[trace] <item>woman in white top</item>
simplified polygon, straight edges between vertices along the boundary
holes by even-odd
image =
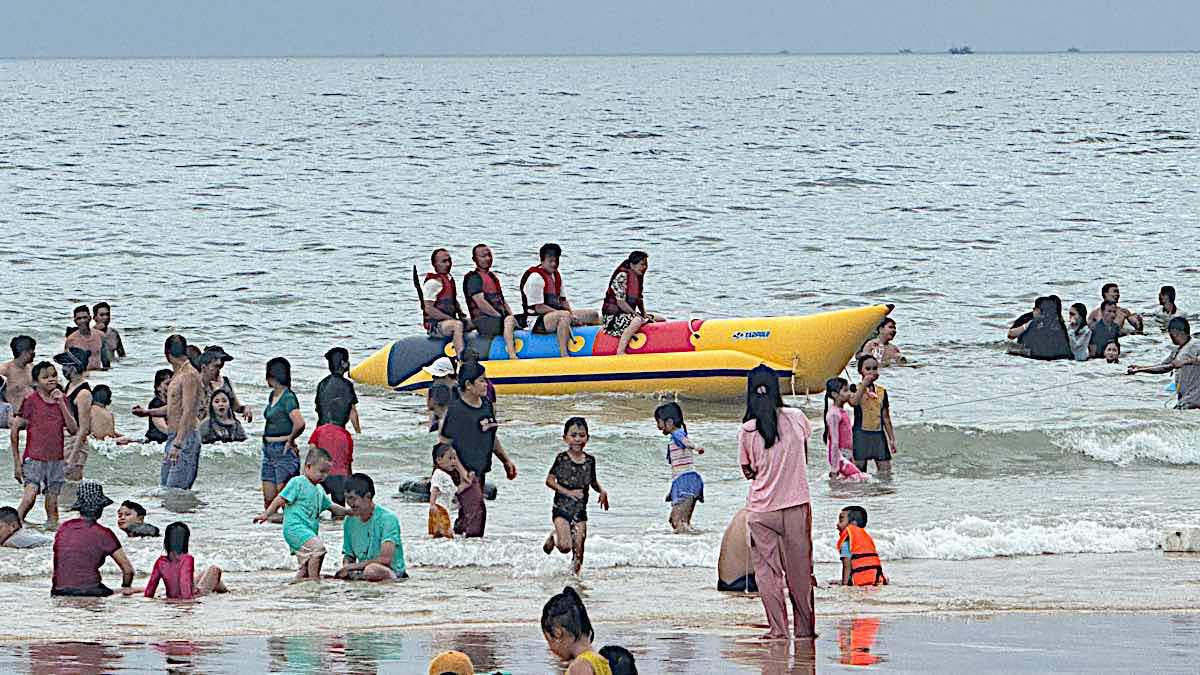
[[[1088,346],[1091,340],[1092,332],[1087,323],[1087,309],[1082,303],[1075,303],[1070,307],[1069,312],[1068,338],[1074,359],[1078,361],[1086,361],[1089,357]]]

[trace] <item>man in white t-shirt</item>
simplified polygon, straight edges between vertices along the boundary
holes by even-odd
[[[470,321],[465,318],[458,301],[456,284],[451,274],[452,260],[448,250],[439,248],[432,253],[431,262],[434,271],[425,275],[422,285],[424,326],[431,338],[451,338],[457,356],[464,354],[464,333],[472,329]]]
[[[574,309],[565,296],[559,266],[561,247],[553,243],[543,244],[539,252],[540,264],[526,270],[521,281],[521,293],[526,316],[533,316],[537,318],[530,330],[535,333],[556,334],[561,357],[567,357],[571,326],[600,325],[600,315],[596,309]]]

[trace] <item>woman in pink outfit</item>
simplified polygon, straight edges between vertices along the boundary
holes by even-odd
[[[778,376],[771,368],[761,365],[751,371],[748,378],[746,414],[739,435],[739,460],[744,476],[752,482],[747,500],[748,522],[753,542],[752,554],[757,584],[770,628],[759,640],[788,640],[787,599],[789,595],[793,610],[794,638],[815,638],[811,520],[811,509],[806,467],[811,426],[801,410],[784,406],[779,390]]]

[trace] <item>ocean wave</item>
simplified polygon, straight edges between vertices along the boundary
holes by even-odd
[[[1156,530],[1134,527],[1116,527],[1093,521],[1082,521],[1054,523],[1039,523],[1026,520],[995,522],[968,515],[956,523],[943,527],[909,530],[882,530],[872,534],[883,559],[917,559],[962,560],[981,558],[1042,555],[1046,554],[1113,553],[1152,549],[1157,546],[1160,533]],[[826,547],[818,547],[817,559],[821,562],[835,562]]]
[[[1200,464],[1200,428],[1175,429],[1156,426],[1149,428],[1131,430],[1127,428],[1113,431],[1087,431],[1070,434],[1062,443],[1063,450],[1079,453],[1092,459],[1124,466],[1139,461],[1150,461],[1177,465]]]

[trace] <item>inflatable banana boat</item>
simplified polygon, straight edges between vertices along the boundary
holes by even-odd
[[[893,306],[878,305],[795,317],[782,317],[675,321],[647,324],[631,341],[626,355],[616,356],[617,339],[594,326],[573,328],[568,357],[560,357],[556,337],[517,330],[514,341],[519,359],[507,359],[502,337],[468,339],[468,347],[481,355],[488,377],[501,395],[556,395],[605,392],[632,393],[673,393],[689,399],[726,399],[744,395],[747,372],[762,363],[774,369],[781,379],[781,390],[786,394],[823,391],[825,380],[840,373],[864,342],[871,337]],[[353,368],[349,374],[356,382],[414,392],[429,387],[430,376],[421,369],[439,357],[455,355],[448,340],[419,336],[395,340]]]

